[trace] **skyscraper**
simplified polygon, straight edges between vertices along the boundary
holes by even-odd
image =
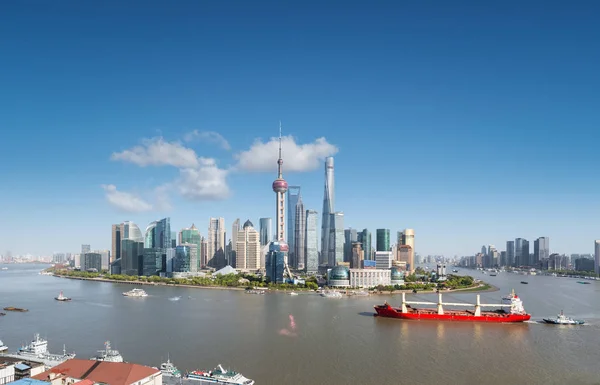
[[[121,237],[121,255],[120,266],[121,274],[130,275],[140,275],[142,272],[142,267],[144,243],[144,238],[138,226],[134,223],[130,221],[125,221],[123,224],[123,233]]]
[[[306,228],[305,251],[305,267],[307,274],[316,274],[318,271],[319,262],[318,245],[318,227],[317,223],[318,219],[318,213],[314,210],[306,210]]]
[[[321,230],[321,254],[319,264],[327,264],[329,261],[329,242],[331,230],[330,225],[331,213],[334,213],[334,161],[333,157],[327,157],[325,160],[325,182]]]
[[[329,225],[330,231],[330,235],[328,243],[329,245],[329,249],[328,266],[333,267],[344,261],[344,220],[343,222],[344,217],[342,212],[330,213],[330,221]]]
[[[272,231],[272,219],[270,218],[260,218],[260,236],[261,244],[262,246],[266,245],[272,241],[273,240]]]
[[[507,241],[506,244],[506,262],[507,266],[515,266],[515,241]]]
[[[232,226],[231,241],[231,249],[228,256],[228,264],[233,266],[232,262],[235,258],[236,253],[237,249],[236,247],[238,239],[238,234],[241,230],[240,225],[240,219],[238,218],[233,222]]]
[[[224,267],[225,261],[225,227],[224,218],[211,218],[209,220],[207,253],[207,265],[216,268],[220,268]]]
[[[293,239],[294,237],[294,262],[293,267],[299,270],[303,270],[305,263],[305,247],[306,225],[306,212],[303,204],[301,195],[298,195],[297,202],[295,206],[295,214],[294,218],[295,222]]]
[[[81,247],[81,253],[82,255],[87,253],[91,252],[91,248],[89,244],[82,244]]]
[[[376,247],[376,251],[390,251],[390,230],[388,229],[377,229],[376,232],[376,240],[377,242]]]
[[[358,238],[356,229],[349,228],[344,231],[345,240],[344,247],[344,262],[352,262],[354,242],[357,242]],[[352,267],[355,268],[360,268],[358,267]]]
[[[202,267],[201,254],[202,249],[201,244],[202,237],[198,229],[197,229],[193,223],[191,227],[182,229],[179,234],[179,245],[192,244],[196,245],[196,258],[192,261],[197,264],[194,266],[190,265],[190,269],[191,268],[195,269],[189,271],[198,271]],[[193,264],[192,262],[189,263]]]
[[[372,249],[371,234],[367,229],[363,229],[362,232],[361,232],[357,234],[357,238],[358,242],[361,242],[365,260],[372,260],[374,259],[371,251]]]
[[[410,229],[408,228],[404,230],[402,234],[401,244],[411,246],[412,250],[414,256],[415,250],[415,234],[414,229]]]
[[[269,251],[266,257],[265,265],[266,275],[272,282],[283,282],[283,274],[287,259],[286,252],[290,251],[285,239],[285,194],[288,188],[288,183],[283,179],[282,168],[283,163],[281,145],[281,124],[280,124],[279,147],[279,157],[277,162],[278,166],[278,178],[272,183],[272,188],[276,195],[276,240],[269,245]]]
[[[534,241],[534,252],[533,259],[531,262],[532,266],[539,268],[539,262],[549,258],[550,254],[549,249],[549,237],[540,237]]]
[[[288,257],[288,261],[289,265],[293,266],[297,265],[295,256],[295,229],[296,221],[295,223],[296,213],[296,206],[300,197],[300,186],[289,186],[287,192],[287,218],[286,216],[287,224],[287,241],[289,249]]]
[[[600,240],[595,240],[594,247],[595,250],[594,259],[595,264],[594,264],[596,276],[600,274]]]
[[[245,270],[257,270],[262,268],[260,254],[261,250],[259,233],[255,230],[251,221],[247,220],[244,224],[242,230],[237,232],[235,268]]]
[[[121,259],[121,239],[123,231],[123,224],[113,224],[112,227],[112,239],[111,248],[110,263],[114,262],[117,259]]]
[[[172,244],[171,239],[170,218],[165,218],[160,220],[152,222],[147,227],[145,232],[144,243],[144,248],[170,248]]]

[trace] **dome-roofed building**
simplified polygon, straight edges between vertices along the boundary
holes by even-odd
[[[328,281],[328,287],[350,287],[350,273],[349,269],[345,266],[336,266],[328,271],[327,275]]]
[[[254,228],[254,226],[252,222],[249,219],[244,223],[243,228],[244,229],[248,228],[246,227],[250,227]]]
[[[403,285],[404,283],[404,272],[397,268],[393,267],[392,269],[391,267],[391,284],[394,285]]]

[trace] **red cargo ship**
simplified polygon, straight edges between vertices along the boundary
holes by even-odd
[[[522,322],[530,319],[531,315],[526,313],[521,300],[513,290],[511,294],[502,298],[502,304],[480,304],[480,295],[477,295],[477,300],[476,304],[455,303],[443,303],[441,292],[438,297],[438,303],[428,302],[406,302],[405,293],[402,293],[402,304],[400,308],[395,308],[388,304],[374,306],[378,316],[403,319],[420,320],[456,321],[477,322]],[[445,310],[442,305],[459,306],[465,306],[474,307],[474,311],[468,310]],[[436,308],[412,308],[412,304],[436,305]],[[500,309],[492,311],[482,311],[481,307],[500,307]],[[509,308],[507,311],[503,308]]]

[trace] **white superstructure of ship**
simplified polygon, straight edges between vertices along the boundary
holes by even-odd
[[[111,349],[110,341],[105,341],[105,349],[98,351],[99,355],[91,358],[91,360],[111,362],[116,362],[120,363],[125,361],[118,350]]]
[[[255,385],[254,381],[245,377],[241,374],[237,372],[229,370],[225,370],[220,364],[216,368],[211,371],[194,371],[188,374],[185,378],[196,381],[199,381],[199,384],[215,384],[238,385]]]
[[[1,339],[0,341],[0,353],[3,353],[7,351],[8,349],[8,348],[2,341]]]

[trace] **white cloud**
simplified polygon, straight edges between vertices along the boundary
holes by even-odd
[[[177,142],[165,142],[162,137],[158,137],[150,139],[142,140],[142,144],[121,152],[111,154],[111,160],[119,160],[133,163],[142,167],[149,166],[159,166],[168,165],[181,168],[186,167],[196,167],[198,164],[197,156],[194,150],[186,147]]]
[[[180,194],[186,198],[192,200],[222,200],[228,198],[230,193],[226,178],[228,174],[228,170],[220,169],[217,165],[214,159],[208,158],[199,158],[200,165],[195,168],[186,168],[180,169],[180,177],[175,183]]]
[[[115,185],[109,184],[111,185],[101,185],[105,192],[105,197],[109,203],[121,211],[133,213],[149,211],[153,209],[153,206],[134,194],[120,191],[118,191]]]
[[[295,140],[292,136],[282,137],[282,157],[284,161],[283,166],[284,172],[301,172],[314,170],[321,166],[324,158],[336,154],[339,150],[336,146],[331,144],[323,137],[316,139],[313,143],[301,144],[297,144]],[[279,138],[272,138],[267,142],[263,142],[259,139],[255,141],[249,150],[241,152],[235,155],[238,163],[236,168],[242,171],[259,172],[276,170],[277,165]]]
[[[189,142],[190,141],[197,140],[204,141],[215,144],[225,150],[231,150],[231,147],[227,140],[220,134],[216,132],[210,131],[201,131],[195,130],[189,133],[184,136],[184,140]]]

